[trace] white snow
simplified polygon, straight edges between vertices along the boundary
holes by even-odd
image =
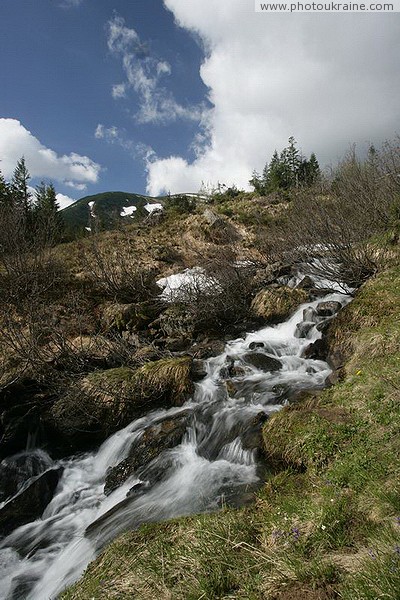
[[[89,227],[85,227],[86,231],[91,232],[91,228]]]
[[[166,301],[171,302],[184,298],[186,293],[193,293],[200,290],[215,289],[217,284],[213,279],[206,275],[203,269],[199,267],[194,267],[194,268],[163,278],[157,281],[157,285],[164,290],[160,296]]]
[[[96,216],[94,212],[94,209],[95,201],[90,201],[88,204],[90,212],[90,214],[93,218],[94,217]]]
[[[162,211],[164,210],[162,204],[158,203],[153,203],[151,204],[149,203],[144,206],[145,210],[151,214],[152,213],[157,210]]]
[[[137,207],[135,206],[126,206],[128,207],[123,207],[120,213],[120,216],[123,217],[129,216],[132,218],[134,217],[134,213],[137,211]]]

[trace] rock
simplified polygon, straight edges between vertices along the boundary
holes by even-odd
[[[16,528],[35,520],[42,515],[46,507],[52,499],[63,471],[62,467],[48,470],[34,479],[15,496],[4,505],[0,510],[0,534],[7,535]]]
[[[299,323],[296,325],[295,336],[297,338],[306,338],[308,334],[315,325],[315,323],[306,321],[304,322]]]
[[[253,352],[255,353],[248,353],[243,356],[243,360],[247,363],[255,367],[260,370],[265,372],[276,371],[282,368],[282,363],[277,359],[262,353]]]
[[[316,329],[324,334],[327,332],[330,326],[332,319],[330,318],[326,318],[328,319],[325,319],[316,325]]]
[[[326,302],[322,302],[317,305],[316,310],[318,316],[325,317],[333,316],[335,314],[342,308],[342,304],[339,302],[332,301],[328,301]]]
[[[206,370],[204,361],[199,359],[193,359],[191,369],[191,376],[193,381],[199,381],[205,378],[207,374],[207,370]]]
[[[120,332],[128,330],[129,331],[136,330],[140,331],[147,328],[148,326],[166,307],[162,302],[145,301],[138,303],[124,304],[116,303],[106,306],[103,311],[102,320],[103,325],[107,330],[114,329]]]
[[[106,475],[104,493],[108,495],[127,480],[131,476],[135,474],[139,476],[150,463],[165,450],[177,446],[182,440],[187,428],[188,422],[188,414],[183,414],[171,419],[166,420],[156,425],[147,428],[139,439],[134,441],[129,451],[128,457],[115,466],[109,469]]]
[[[311,322],[316,323],[317,319],[317,314],[313,307],[308,307],[303,310],[303,321],[306,322]]]
[[[249,350],[253,350],[266,347],[264,342],[260,342],[254,341],[249,344]]]
[[[301,355],[302,358],[317,360],[321,360],[325,361],[327,358],[329,349],[326,340],[319,339],[314,342],[308,345],[303,351]]]
[[[178,358],[170,358],[149,362],[136,370],[127,367],[123,367],[92,373],[72,387],[67,395],[56,402],[49,411],[47,419],[59,433],[67,439],[74,451],[88,449],[103,441],[112,433],[125,426],[134,419],[142,416],[150,410],[162,407],[182,406],[194,389],[191,374],[192,357],[185,356]]]
[[[305,276],[299,283],[296,287],[300,289],[307,290],[307,291],[313,289],[314,287],[314,282],[310,276]]]
[[[268,419],[268,415],[261,411],[256,415],[244,426],[244,430],[241,436],[242,445],[244,450],[257,450],[263,447],[262,433],[262,426],[266,421]]]
[[[267,322],[273,323],[283,321],[302,303],[307,301],[308,295],[305,291],[297,288],[293,289],[285,286],[274,288],[268,288],[260,291],[253,300],[251,306],[253,313]]]
[[[224,219],[220,216],[211,210],[211,209],[208,208],[204,211],[203,216],[207,223],[212,227],[216,225],[224,224]]]
[[[212,340],[206,339],[200,342],[196,342],[192,345],[188,351],[188,353],[195,358],[202,359],[207,359],[214,356],[217,356],[223,353],[225,348],[225,343],[220,340]]]
[[[315,298],[315,299],[322,298],[334,292],[334,290],[327,288],[318,288],[314,287],[309,290],[310,297]]]
[[[223,379],[227,379],[244,376],[246,372],[244,368],[238,365],[235,365],[235,361],[234,358],[228,356],[227,358],[228,364],[220,369],[219,376]]]
[[[165,349],[170,351],[171,352],[181,352],[187,350],[190,344],[190,340],[189,340],[185,338],[168,338],[165,342]]]
[[[51,467],[52,462],[49,456],[44,452],[40,450],[21,452],[21,453],[10,457],[3,460],[0,465],[0,502],[8,499],[16,494],[31,477],[37,476]]]

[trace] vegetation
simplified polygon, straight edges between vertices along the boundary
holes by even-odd
[[[274,192],[289,190],[292,188],[298,188],[302,186],[310,186],[316,182],[320,175],[320,170],[318,160],[313,152],[308,160],[302,156],[296,146],[296,142],[293,136],[288,139],[288,146],[279,154],[275,151],[269,163],[267,162],[261,176],[254,170],[250,183],[259,194],[266,194]]]
[[[67,600],[115,598],[197,598],[312,599],[379,600],[397,598],[400,580],[399,534],[399,398],[400,324],[398,313],[400,282],[400,270],[397,265],[386,270],[365,284],[352,304],[346,308],[335,327],[335,346],[345,343],[351,351],[344,381],[319,395],[305,400],[276,414],[264,427],[265,450],[275,466],[275,473],[258,494],[254,506],[236,510],[225,508],[221,513],[184,518],[161,524],[147,525],[116,540],[88,569],[83,579],[61,596]]]

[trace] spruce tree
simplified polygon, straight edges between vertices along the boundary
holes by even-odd
[[[18,162],[13,174],[11,182],[11,187],[13,202],[16,207],[20,207],[25,217],[28,218],[31,210],[32,197],[28,189],[28,183],[30,179],[30,175],[25,163],[25,159],[23,156]]]
[[[34,212],[34,218],[36,227],[38,231],[43,237],[45,245],[51,245],[59,241],[63,228],[63,222],[62,217],[59,212],[59,207],[57,201],[55,188],[52,183],[46,184],[42,181],[36,188],[35,197],[36,195],[36,202]]]
[[[11,204],[12,200],[11,190],[9,185],[0,171],[0,205],[2,206]]]

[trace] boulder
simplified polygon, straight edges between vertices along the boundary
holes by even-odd
[[[301,304],[307,301],[308,295],[306,291],[297,288],[293,289],[285,286],[274,288],[267,288],[260,291],[252,301],[251,308],[254,314],[267,322],[271,323],[283,321]]]
[[[335,315],[342,307],[342,305],[340,302],[332,301],[328,301],[326,302],[322,302],[317,305],[316,309],[317,315],[323,317],[327,317]]]
[[[302,358],[317,360],[321,360],[325,361],[328,355],[329,349],[327,342],[323,339],[319,339],[314,342],[308,345],[303,351],[301,355]]]
[[[205,363],[203,360],[197,359],[193,359],[191,369],[191,376],[193,381],[199,381],[203,379],[207,376],[207,371],[205,367]]]
[[[46,507],[52,499],[63,471],[62,467],[50,469],[33,479],[15,496],[4,505],[0,510],[0,534],[7,535],[17,528],[41,517]]]
[[[108,470],[106,477],[104,492],[108,495],[127,480],[131,476],[135,474],[139,476],[142,471],[158,456],[165,450],[176,446],[180,444],[186,431],[188,423],[188,414],[183,414],[164,421],[158,424],[147,428],[139,439],[134,441],[129,451],[127,458]]]
[[[66,396],[55,402],[49,411],[48,419],[59,433],[68,440],[72,449],[87,449],[105,440],[110,434],[127,425],[134,419],[142,416],[150,410],[162,407],[181,406],[193,391],[191,372],[192,358],[187,356],[177,358],[170,358],[149,362],[135,370],[125,367],[92,373],[72,387]]]
[[[317,314],[313,307],[308,307],[303,310],[303,321],[306,322],[311,322],[316,323],[318,319],[317,318]]]
[[[249,344],[249,350],[253,350],[263,348],[265,347],[265,343],[260,341],[261,342],[254,341]]]
[[[243,356],[243,361],[253,366],[262,371],[267,372],[276,371],[281,369],[282,365],[281,361],[275,358],[262,353],[256,352],[248,353]]]
[[[308,291],[314,288],[314,284],[315,286],[313,279],[309,276],[307,275],[302,279],[296,287],[299,289],[307,290]]]
[[[304,323],[304,321],[300,323],[299,322],[296,326],[295,335],[296,338],[306,338],[308,334],[315,325],[315,323],[306,321]]]
[[[5,459],[0,464],[0,502],[4,501],[13,496],[18,492],[29,479],[42,473],[51,467],[52,462],[49,456],[44,452],[39,449],[34,451],[26,451]]]

